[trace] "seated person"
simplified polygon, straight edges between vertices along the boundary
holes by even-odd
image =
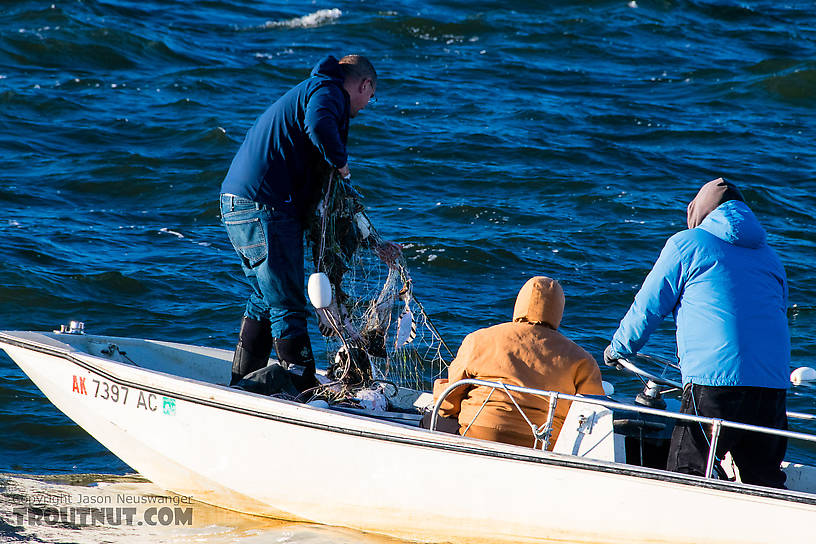
[[[575,394],[604,395],[599,366],[590,354],[557,331],[563,314],[565,299],[561,285],[554,279],[540,276],[529,279],[518,294],[512,321],[475,331],[466,337],[448,371],[448,379],[437,380],[434,386],[434,398],[438,397],[450,383],[467,378],[488,380],[511,385]],[[472,437],[532,447],[535,439],[529,425],[504,391],[478,386],[463,386],[451,392],[440,407],[440,417],[458,418],[460,433]],[[530,420],[539,427],[547,421],[549,398],[530,394],[513,393],[513,397]],[[571,401],[559,400],[556,407],[549,449],[553,447],[570,406]]]

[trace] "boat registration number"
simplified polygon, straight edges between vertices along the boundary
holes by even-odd
[[[160,413],[166,415],[175,415],[176,409],[176,399],[137,389],[99,379],[92,378],[88,384],[86,377],[73,375],[72,391],[78,394],[85,395],[114,403],[146,410],[146,411]]]

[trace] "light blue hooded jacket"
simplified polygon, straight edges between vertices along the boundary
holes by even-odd
[[[766,243],[766,233],[749,207],[741,201],[731,200],[720,205],[706,217],[698,227],[677,233],[669,239],[613,337],[612,349],[622,356],[638,352],[668,313],[673,312],[677,329],[676,336],[683,384],[718,386],[749,386],[785,389],[789,387],[790,339],[786,314],[788,291],[784,269],[777,255]]]

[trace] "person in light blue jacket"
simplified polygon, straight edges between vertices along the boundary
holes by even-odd
[[[682,412],[783,429],[787,429],[786,392],[789,385],[790,339],[786,314],[788,290],[784,266],[767,242],[765,231],[734,185],[720,178],[704,185],[687,209],[688,229],[675,234],[669,239],[604,353],[604,360],[609,363],[621,357],[637,353],[665,317],[671,312],[675,318],[677,347],[683,383]],[[784,488],[785,476],[780,467],[787,445],[785,438],[726,430],[721,434],[717,450],[718,459],[729,450],[744,482]],[[699,424],[678,423],[672,435],[667,470],[700,475],[705,474],[708,451],[708,435]]]

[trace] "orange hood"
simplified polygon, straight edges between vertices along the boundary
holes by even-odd
[[[543,324],[557,330],[562,319],[565,305],[565,298],[562,287],[557,280],[544,276],[536,276],[527,281],[518,294],[514,308],[513,321],[524,321],[536,324]]]

